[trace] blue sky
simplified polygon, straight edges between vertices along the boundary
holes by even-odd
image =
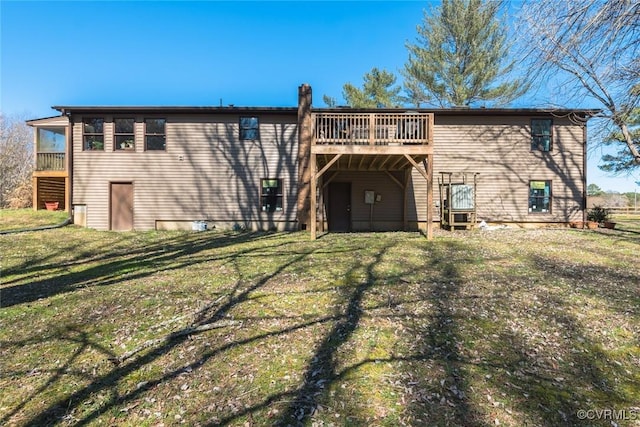
[[[45,2],[0,0],[1,48],[0,102],[3,113],[42,117],[55,115],[51,105],[209,105],[264,106],[296,106],[298,85],[310,83],[314,92],[314,105],[323,107],[322,94],[340,98],[344,82],[361,85],[363,75],[374,66],[398,73],[407,59],[406,42],[416,40],[416,25],[421,24],[427,1],[269,1],[257,2],[187,1]],[[634,191],[634,178],[608,178],[597,169],[598,155],[589,158],[588,179],[606,190]],[[531,98],[517,102],[519,107],[539,107],[539,102]],[[511,11],[517,9],[519,2],[513,1]]]

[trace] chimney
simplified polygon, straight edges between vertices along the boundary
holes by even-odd
[[[298,115],[297,119],[298,125],[298,185],[297,210],[298,226],[299,230],[305,230],[309,227],[310,215],[310,175],[309,164],[311,152],[312,132],[312,117],[311,113],[312,97],[312,90],[310,84],[302,84],[298,89]]]

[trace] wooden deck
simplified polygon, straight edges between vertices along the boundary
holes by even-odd
[[[314,113],[313,144],[388,146],[408,145],[431,145],[433,137],[433,114],[429,113]]]
[[[427,182],[427,224],[425,233],[428,238],[432,238],[433,170],[433,139],[434,117],[432,113],[407,112],[353,112],[347,111],[343,113],[329,112],[315,112],[311,114],[311,127],[309,148],[311,236],[315,240],[317,233],[318,186],[322,187],[332,180],[336,171],[376,171],[385,172],[399,187],[402,192],[405,206],[410,172],[415,167]],[[404,179],[400,180],[391,175],[391,171],[404,171]],[[327,178],[323,177],[327,172],[331,172]],[[405,229],[407,220],[405,216]]]

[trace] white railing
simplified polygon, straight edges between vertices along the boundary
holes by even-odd
[[[53,152],[48,153],[38,152],[36,158],[36,171],[65,171],[65,152]]]
[[[314,113],[314,140],[316,144],[370,145],[382,145],[429,144],[429,122],[430,114],[424,113]]]

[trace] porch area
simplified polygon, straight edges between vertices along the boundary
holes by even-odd
[[[35,165],[33,176],[33,204],[34,210],[53,209],[69,211],[71,203],[70,184],[70,167],[68,154],[70,150],[68,118],[64,116],[55,117],[28,121],[27,124],[34,127]]]
[[[426,183],[426,224],[423,231],[427,238],[432,239],[433,199],[433,114],[414,112],[403,113],[385,111],[349,112],[344,113],[326,112],[316,112],[312,114],[309,150],[310,212],[311,239],[317,238],[318,232],[333,231],[348,231],[361,229],[368,221],[352,221],[352,211],[369,211],[369,229],[374,230],[383,227],[375,224],[374,212],[384,213],[397,219],[403,230],[409,230],[408,220],[410,208],[409,203],[412,171],[417,170]],[[391,183],[391,188],[380,183],[382,178]],[[334,193],[338,190],[349,195],[338,196]],[[337,229],[334,224],[344,224]],[[379,191],[380,186],[385,188],[384,192]],[[352,193],[352,183],[356,191]],[[390,191],[395,191],[390,198]]]

